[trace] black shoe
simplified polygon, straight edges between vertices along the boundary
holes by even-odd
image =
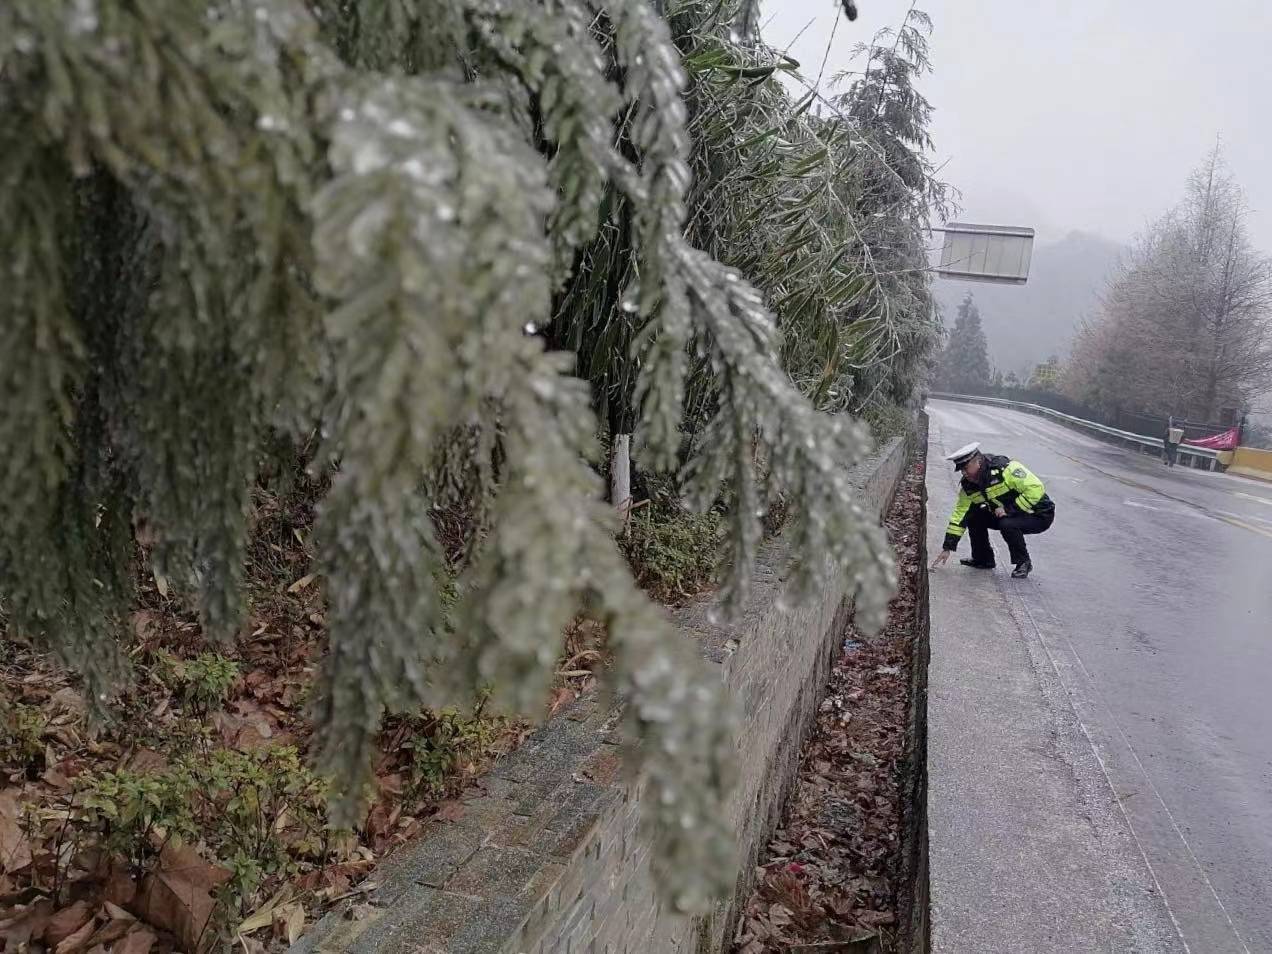
[[[1012,573],[1012,577],[1016,579],[1022,579],[1027,578],[1032,570],[1032,565],[1031,561],[1028,560],[1016,565]]]
[[[983,562],[965,558],[960,560],[960,563],[965,566],[977,569],[982,569],[991,570],[995,568],[996,564],[991,562]]]

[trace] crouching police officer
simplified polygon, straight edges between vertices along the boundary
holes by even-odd
[[[1032,571],[1032,564],[1023,536],[1045,532],[1054,521],[1055,507],[1042,482],[1018,461],[1005,457],[982,453],[978,443],[974,442],[946,456],[962,474],[958,497],[948,523],[942,553],[934,560],[933,569],[946,563],[956,549],[965,529],[970,533],[971,559],[960,560],[963,565],[981,569],[994,569],[995,558],[987,536],[990,529],[999,530],[1008,547],[1011,561],[1014,565],[1013,578],[1024,579]]]

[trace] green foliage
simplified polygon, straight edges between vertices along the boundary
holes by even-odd
[[[869,407],[863,416],[877,445],[881,445],[895,437],[902,436],[907,433],[912,423],[911,413],[905,408],[894,404],[876,404]]]
[[[136,871],[146,869],[169,840],[190,844],[202,843],[233,872],[232,893],[236,900],[250,897],[266,875],[293,873],[298,859],[320,856],[323,844],[325,786],[302,764],[294,747],[274,747],[249,753],[219,750],[203,755],[182,757],[161,771],[143,774],[123,770],[90,775],[80,779],[77,824],[101,834],[104,846],[128,859]]]
[[[21,704],[6,706],[0,703],[0,763],[25,767],[31,766],[43,758],[44,748],[42,737],[46,721],[38,708]]]
[[[151,669],[156,678],[168,688],[188,702],[196,713],[205,715],[218,708],[225,702],[233,685],[239,676],[238,663],[221,654],[212,652],[202,653],[192,659],[184,660],[164,650],[158,650],[151,655]]]
[[[692,166],[697,184],[691,198],[690,236],[705,249],[746,275],[764,294],[778,323],[783,364],[797,386],[822,410],[862,412],[874,403],[905,403],[911,396],[938,338],[927,266],[925,227],[932,210],[946,211],[946,191],[925,158],[930,107],[915,86],[929,69],[925,36],[931,25],[918,10],[908,14],[898,37],[886,30],[858,49],[858,78],[831,100],[821,95],[793,61],[737,32],[725,5],[685,1],[673,19],[690,77],[688,100],[695,130]],[[689,407],[710,403],[710,393]],[[786,90],[804,87],[796,97]]]
[[[469,716],[452,706],[435,713],[426,713],[413,719],[410,733],[404,744],[411,754],[409,785],[409,796],[418,799],[434,799],[444,796],[458,773],[464,766],[481,758],[496,740],[506,724],[506,720],[484,715],[481,704]]]
[[[857,377],[854,409],[862,408],[876,400],[904,404],[910,399],[927,372],[928,359],[940,341],[929,271],[928,232],[931,217],[948,218],[951,212],[951,189],[937,177],[930,155],[932,106],[917,88],[921,78],[931,72],[927,41],[933,26],[927,14],[911,6],[897,30],[886,29],[855,50],[862,68],[835,102],[839,109],[834,128],[862,138],[851,181],[858,268],[871,279],[870,293],[857,315],[862,341],[850,357]]]
[[[1062,384],[1069,397],[1110,412],[1125,410],[1217,421],[1223,407],[1247,407],[1265,392],[1272,375],[1272,259],[1255,248],[1248,232],[1249,205],[1217,146],[1191,174],[1181,201],[1145,230],[1111,275],[1098,312],[1078,329]]]
[[[228,697],[231,688],[239,674],[239,667],[236,662],[216,653],[202,653],[184,664],[184,693],[200,711],[207,712],[220,707]]]
[[[199,831],[195,820],[193,799],[197,792],[192,773],[182,770],[173,770],[162,773],[140,774],[128,771],[107,772],[83,777],[80,781],[80,821],[87,827],[100,833],[107,849],[127,858],[135,871],[145,868],[157,853],[156,836],[169,837],[188,842],[197,841]]]
[[[327,591],[330,640],[315,708],[317,768],[335,784],[334,820],[354,820],[383,714],[447,706],[488,682],[521,711],[540,707],[567,623],[585,600],[605,618],[616,663],[612,677],[648,781],[659,877],[677,906],[698,909],[732,884],[729,824],[719,804],[730,782],[730,710],[719,685],[635,584],[614,542],[615,521],[593,467],[598,408],[635,423],[649,466],[676,469],[699,510],[726,498],[725,604],[741,606],[763,529],[764,500],[789,501],[793,594],[806,596],[834,578],[854,579],[862,625],[881,623],[893,576],[885,539],[859,511],[844,475],[869,445],[861,424],[816,413],[905,398],[933,329],[915,243],[936,188],[921,158],[927,112],[910,81],[926,67],[919,21],[911,15],[892,54],[881,48],[833,122],[801,124],[773,76],[783,65],[730,40],[738,16],[750,31],[754,6],[692,0],[656,7],[643,0],[411,0],[356,5],[332,0],[157,0],[128,4],[13,0],[0,6],[0,344],[0,591],[17,627],[40,637],[83,674],[95,705],[123,683],[135,528],[143,529],[154,568],[195,600],[207,635],[227,640],[239,629],[252,483],[280,432],[298,444],[320,434],[318,466],[334,475],[319,508],[316,553]],[[483,529],[458,568],[454,609],[438,587],[446,560],[434,516],[449,494],[444,461],[459,454]],[[226,671],[206,672],[199,704],[211,706]],[[760,235],[759,257],[741,236]]]
[[[672,502],[656,501],[633,513],[626,531],[620,538],[622,549],[632,566],[638,583],[661,602],[674,604],[699,592],[713,581],[718,572],[718,556],[724,536],[724,521],[719,511],[713,509],[703,513],[686,512]]]
[[[321,853],[326,786],[302,764],[294,747],[273,747],[257,752],[238,752],[218,750],[203,764],[192,770],[209,813],[214,809],[221,818],[208,841],[219,856],[229,859],[249,857],[266,873],[289,873],[297,857],[313,857]]]
[[[990,369],[987,340],[982,327],[979,311],[970,292],[961,303],[945,349],[940,362],[937,381],[942,390],[958,393],[981,394],[990,386]]]

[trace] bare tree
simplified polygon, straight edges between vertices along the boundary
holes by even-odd
[[[1245,225],[1248,209],[1243,192],[1225,167],[1218,145],[1190,177],[1183,201],[1157,221],[1139,240],[1109,282],[1098,317],[1079,331],[1066,377],[1066,390],[1077,398],[1109,408],[1181,413],[1214,420],[1223,406],[1245,406],[1251,395],[1267,388],[1272,376],[1272,261],[1252,247]]]

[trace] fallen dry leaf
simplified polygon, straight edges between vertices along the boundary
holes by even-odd
[[[130,931],[137,922],[134,916],[117,905],[107,901],[102,906],[98,913],[98,919],[103,922],[98,927],[89,940],[86,946],[90,949],[117,941]]]
[[[32,863],[31,845],[29,838],[21,827],[22,805],[18,797],[20,793],[15,789],[0,790],[0,872],[19,872]]]
[[[74,954],[87,948],[92,937],[96,931],[96,920],[90,917],[80,928],[57,944],[54,950],[54,954]]]
[[[112,950],[112,954],[147,954],[155,943],[157,939],[155,934],[150,931],[138,926],[115,944]]]
[[[133,915],[118,905],[106,900],[102,907],[101,916],[107,919],[116,920],[121,920],[131,922],[135,920]]]
[[[316,573],[310,573],[303,576],[287,587],[287,592],[292,593],[297,593],[309,586],[316,578]]]
[[[288,901],[292,892],[291,886],[285,886],[239,925],[234,933],[241,935],[249,934],[269,926],[273,923],[275,909],[280,905]]]
[[[563,708],[574,701],[577,697],[575,691],[569,687],[561,686],[553,689],[550,698],[548,709],[548,716],[554,715]]]
[[[157,627],[157,615],[153,610],[142,609],[134,612],[131,617],[132,628],[139,641],[145,641]]]
[[[798,778],[782,819],[756,873],[756,887],[744,909],[743,927],[734,938],[733,954],[883,954],[877,932],[862,925],[880,926],[890,934],[898,922],[896,849],[901,837],[902,765],[907,745],[909,688],[903,674],[911,671],[914,659],[914,621],[921,564],[917,557],[921,533],[922,473],[915,469],[900,489],[886,522],[901,571],[898,594],[890,605],[888,626],[878,637],[863,641],[849,625],[841,653],[832,668],[814,729],[804,747]]]
[[[274,906],[271,902],[251,914],[238,925],[235,931],[236,935],[247,935],[273,925]]]
[[[189,847],[169,844],[161,854],[159,868],[144,879],[134,904],[135,912],[146,921],[177,936],[188,951],[196,951],[201,944],[215,907],[212,891],[231,877],[231,873],[225,869],[207,862]]]
[[[54,789],[61,792],[69,791],[74,785],[66,775],[54,768],[48,768],[41,777],[41,780]]]
[[[52,901],[42,899],[24,911],[6,920],[0,920],[0,941],[4,942],[3,950],[24,950],[32,938],[42,937],[53,913]]]
[[[64,940],[72,936],[93,919],[93,909],[87,901],[81,900],[55,913],[49,920],[42,935],[47,946],[55,948]]]
[[[158,774],[166,770],[169,766],[169,761],[164,755],[150,748],[140,748],[127,760],[127,769],[131,772],[141,775]]]
[[[48,702],[56,712],[64,712],[82,718],[87,714],[87,705],[80,693],[69,687],[64,687],[54,692]]]
[[[103,879],[102,897],[109,907],[121,909],[128,907],[133,903],[137,892],[137,884],[126,868],[118,864],[113,864]]]
[[[275,936],[289,944],[294,944],[303,933],[306,919],[304,909],[300,902],[292,902],[279,906],[273,913],[273,921]]]
[[[456,822],[460,821],[466,813],[466,809],[464,805],[457,801],[445,801],[440,804],[436,813],[436,817],[445,821]]]

